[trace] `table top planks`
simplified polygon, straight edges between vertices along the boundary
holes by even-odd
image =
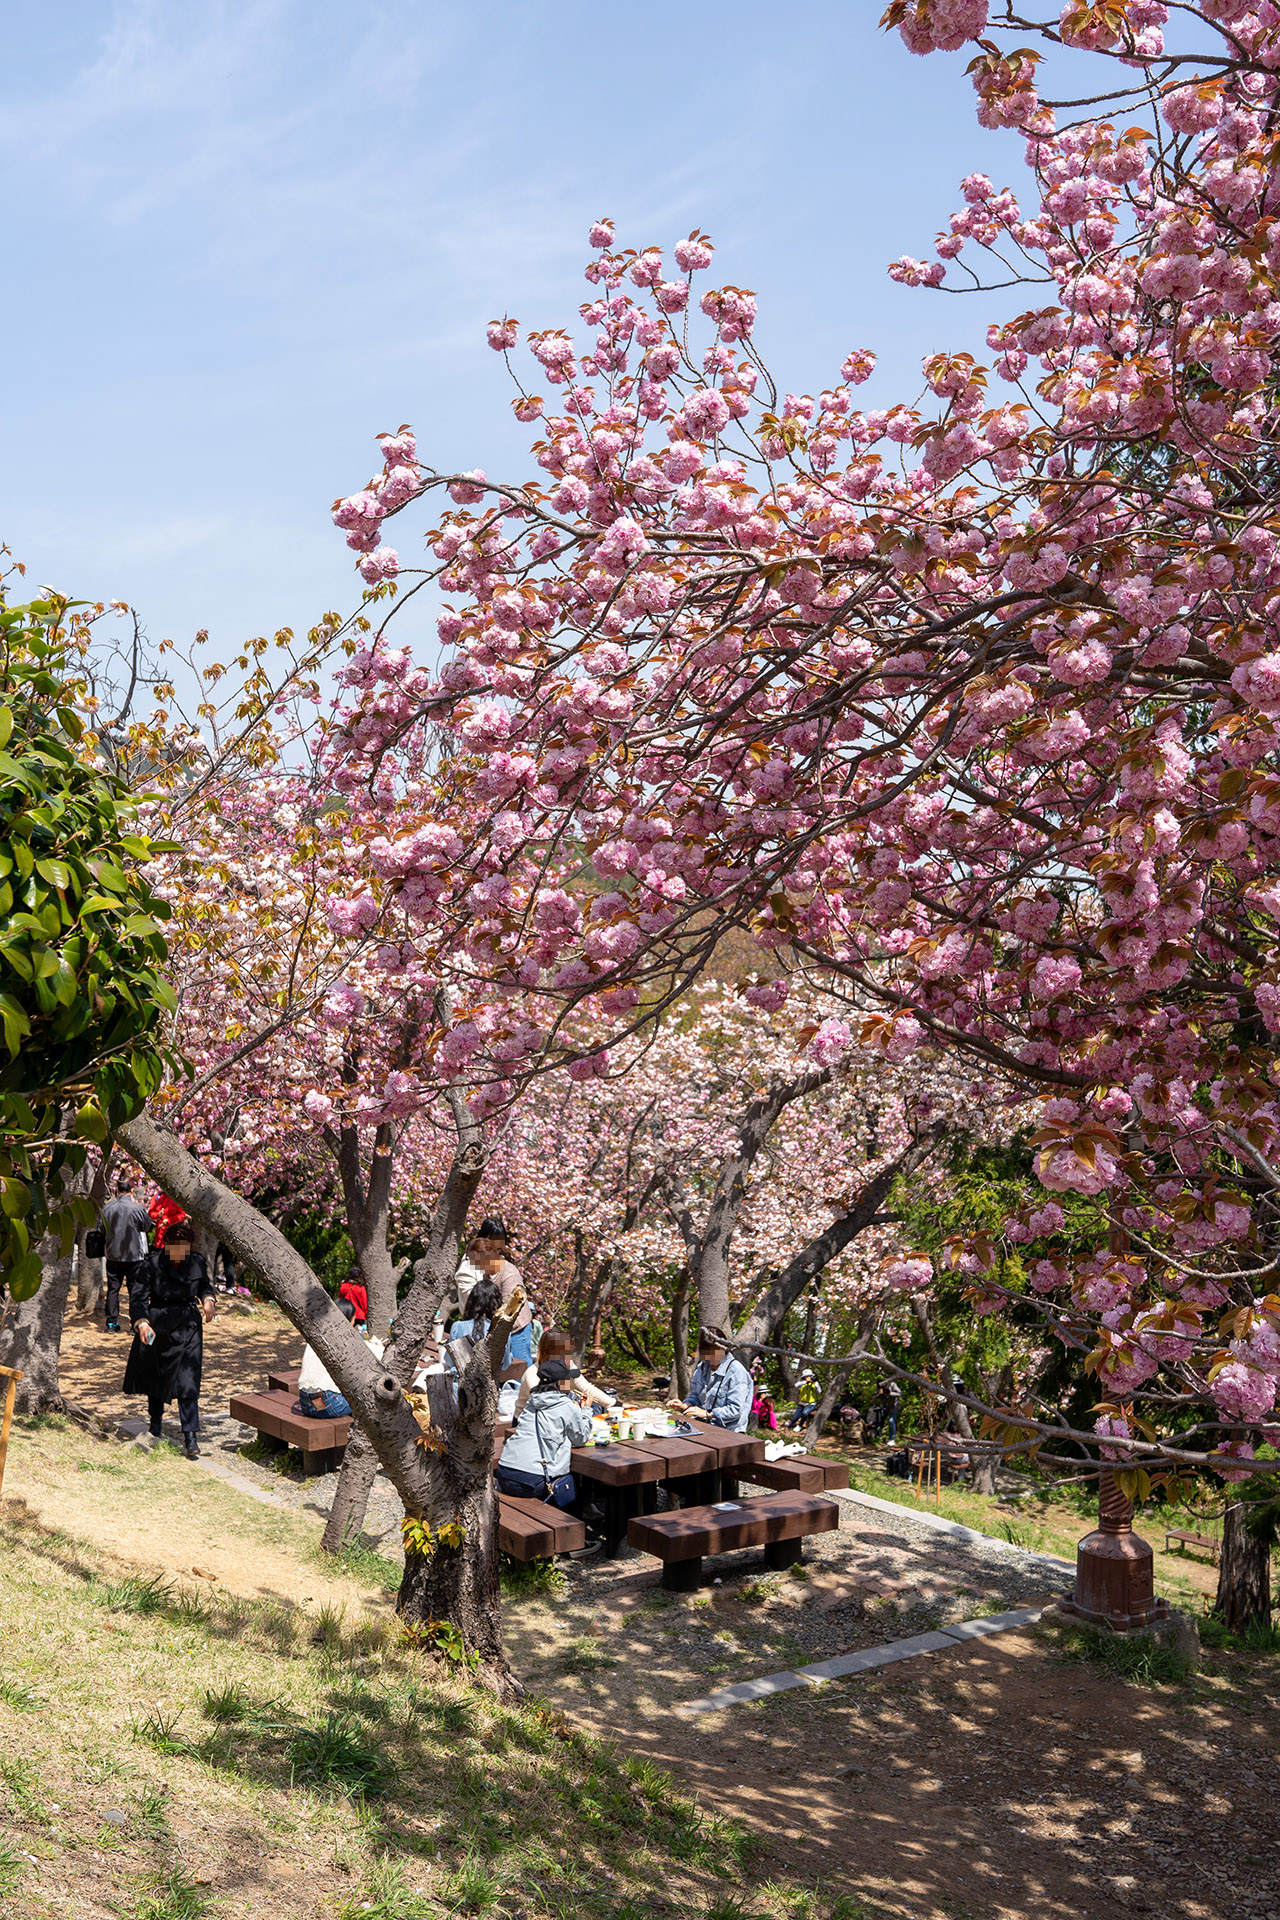
[[[761,1439],[695,1422],[695,1431],[689,1436],[646,1436],[642,1439],[574,1449],[571,1456],[572,1472],[605,1485],[626,1486],[678,1478],[718,1468],[735,1467],[764,1459],[764,1443]]]

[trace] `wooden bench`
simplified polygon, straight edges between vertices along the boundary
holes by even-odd
[[[726,1497],[735,1497],[733,1485],[737,1480],[777,1490],[816,1493],[847,1488],[851,1482],[848,1464],[813,1455],[803,1454],[783,1458],[773,1462],[763,1461],[739,1470],[736,1475],[725,1474]]]
[[[1166,1533],[1165,1551],[1170,1552],[1170,1542],[1175,1541],[1186,1547],[1198,1547],[1210,1553],[1212,1564],[1217,1565],[1220,1551],[1220,1542],[1193,1532],[1171,1531]]]
[[[783,1491],[750,1499],[631,1518],[626,1534],[631,1545],[663,1561],[662,1586],[670,1591],[689,1591],[701,1583],[703,1556],[743,1548],[764,1547],[766,1565],[777,1570],[797,1563],[802,1557],[805,1536],[838,1529],[839,1511],[836,1503],[823,1497]]]
[[[584,1523],[552,1505],[529,1499],[499,1494],[499,1549],[514,1559],[525,1562],[583,1548],[586,1540]]]
[[[262,1394],[239,1394],[231,1397],[230,1417],[256,1430],[268,1445],[280,1450],[291,1446],[301,1450],[305,1474],[313,1475],[335,1470],[341,1463],[352,1425],[350,1416],[318,1419],[291,1412],[296,1396],[288,1390],[277,1388]]]

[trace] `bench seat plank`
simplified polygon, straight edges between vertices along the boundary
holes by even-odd
[[[780,1491],[795,1491],[810,1494],[819,1494],[825,1491],[825,1478],[819,1467],[797,1457],[768,1462],[756,1462],[740,1470],[736,1477],[749,1483]]]
[[[292,1413],[293,1397],[286,1391],[276,1390],[268,1393],[232,1395],[230,1403],[230,1417],[308,1453],[327,1452],[346,1445],[352,1423],[349,1415],[323,1420]]]
[[[812,1454],[790,1456],[789,1461],[777,1463],[818,1469],[823,1474],[823,1483],[826,1490],[847,1489],[850,1485],[850,1469],[847,1463]]]
[[[523,1562],[581,1548],[585,1545],[585,1527],[582,1522],[545,1503],[507,1495],[499,1495],[499,1543],[501,1550]]]
[[[756,1547],[839,1529],[839,1505],[823,1497],[793,1492],[780,1492],[718,1506],[691,1507],[665,1513],[633,1517],[628,1524],[628,1543],[666,1562],[677,1562],[741,1548]]]

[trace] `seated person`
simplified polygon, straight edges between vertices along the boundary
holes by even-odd
[[[733,1431],[746,1432],[751,1412],[753,1397],[751,1375],[729,1352],[729,1336],[721,1327],[711,1326],[700,1329],[698,1340],[699,1359],[693,1374],[687,1400],[669,1402],[673,1409],[690,1413],[694,1417]]]
[[[521,1381],[511,1417],[517,1420],[532,1393],[537,1389],[540,1366],[552,1359],[562,1359],[572,1362],[573,1347],[571,1338],[567,1333],[553,1327],[547,1329],[541,1336],[538,1347],[537,1360],[526,1369]],[[595,1386],[579,1373],[574,1383],[572,1391],[575,1398],[603,1407],[612,1406],[618,1397]]]
[[[499,1491],[514,1496],[537,1499],[567,1508],[575,1498],[576,1488],[570,1469],[571,1449],[590,1438],[590,1416],[572,1397],[574,1382],[580,1379],[579,1370],[566,1360],[552,1358],[539,1367],[538,1382],[503,1449],[495,1476]]]
[[[312,1418],[335,1418],[351,1415],[350,1405],[338,1388],[315,1350],[308,1344],[305,1349],[299,1378],[297,1411]],[[337,1304],[340,1311],[349,1323],[354,1320],[355,1309],[350,1299],[340,1299]],[[371,1339],[366,1342],[377,1358],[382,1358],[383,1342]]]
[[[801,1374],[797,1389],[797,1400],[793,1411],[787,1422],[787,1427],[791,1429],[806,1426],[812,1417],[818,1403],[818,1393],[816,1377],[812,1369],[805,1369]]]
[[[486,1278],[476,1283],[467,1298],[465,1318],[452,1322],[447,1339],[451,1342],[466,1336],[479,1343],[486,1338],[491,1324],[502,1304],[502,1296],[496,1282]],[[504,1351],[503,1372],[527,1357],[522,1345],[514,1335],[509,1337]],[[442,1356],[450,1372],[456,1372],[447,1348]]]

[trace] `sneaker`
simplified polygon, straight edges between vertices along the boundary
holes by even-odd
[[[183,1445],[185,1456],[190,1460],[197,1460],[200,1456],[200,1451],[195,1437],[189,1435],[184,1437]]]
[[[105,1331],[112,1333],[118,1333],[121,1329],[119,1320],[107,1320],[105,1323]]]

